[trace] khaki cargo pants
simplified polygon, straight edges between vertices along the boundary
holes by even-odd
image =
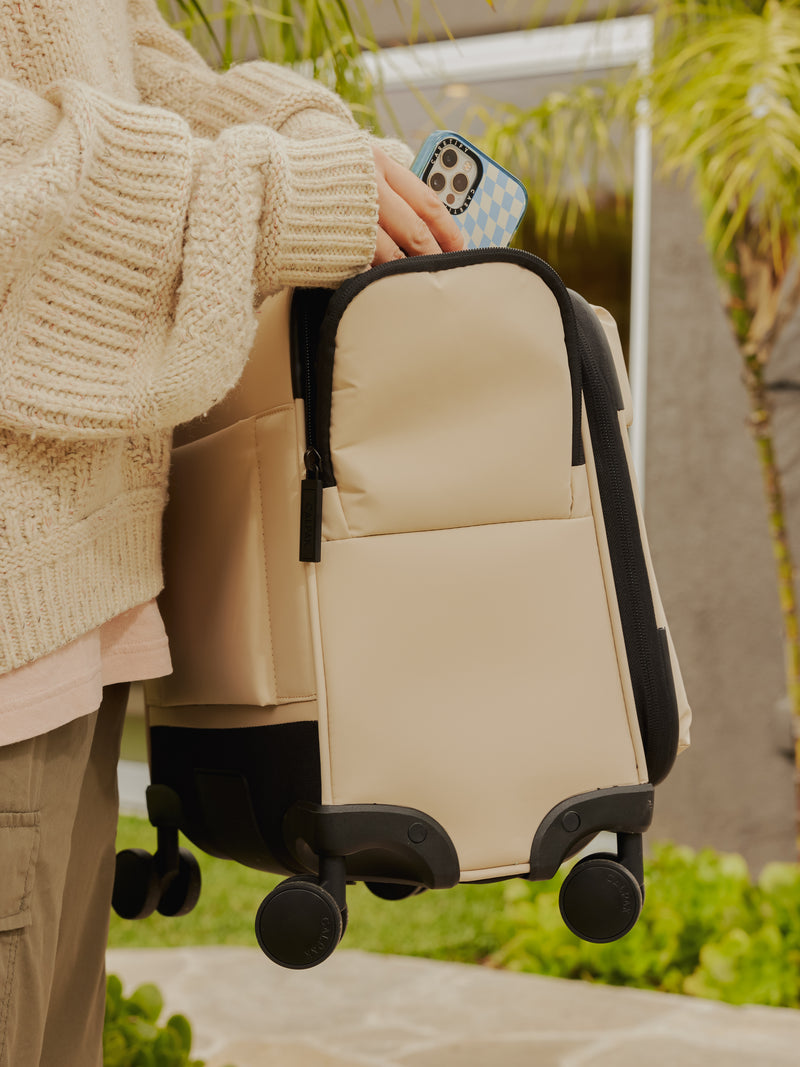
[[[0,748],[0,1067],[101,1067],[105,982],[105,952],[114,872],[115,836],[118,809],[117,764],[128,685],[106,687],[99,711],[36,738]]]

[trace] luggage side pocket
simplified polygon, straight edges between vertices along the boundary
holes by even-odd
[[[0,879],[0,932],[18,930],[31,924],[30,899],[33,887],[36,863],[38,856],[40,832],[40,812],[2,812],[0,816],[0,868],[2,872]]]
[[[294,404],[289,404],[235,424],[174,451],[169,504],[165,517],[164,538],[165,589],[160,599],[175,671],[152,688],[152,703],[176,706],[203,704],[269,706],[314,698],[308,615],[300,563],[292,570],[282,562],[295,556],[299,502],[295,457],[296,435]]]

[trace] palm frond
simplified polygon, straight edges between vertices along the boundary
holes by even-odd
[[[722,253],[748,213],[764,228],[764,242],[773,248],[795,247],[800,231],[797,202],[800,168],[800,2],[768,0],[764,3],[670,0],[661,5],[665,22],[658,55],[645,87],[652,111],[654,133],[665,172],[693,173],[706,210],[708,236]]]
[[[797,207],[800,178],[800,0],[659,0],[651,5],[656,17],[656,46],[650,74],[633,73],[615,84],[552,95],[527,113],[504,105],[481,117],[487,122],[486,144],[505,164],[526,174],[539,225],[551,228],[569,223],[575,212],[567,203],[588,204],[588,193],[601,168],[613,175],[617,189],[624,180],[628,148],[623,131],[632,129],[640,114],[638,105],[645,98],[662,174],[693,175],[707,221],[706,236],[721,255],[745,217],[764,227],[764,246],[790,255],[800,241],[800,212]]]

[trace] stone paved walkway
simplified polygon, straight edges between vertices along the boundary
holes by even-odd
[[[207,1067],[432,1067],[799,1067],[800,1061],[800,1011],[754,1007],[736,1008],[703,1000],[494,971],[475,966],[376,955],[341,948],[323,966],[304,972],[286,971],[268,962],[256,948],[220,948],[111,950],[108,955],[109,969],[120,975],[127,991],[143,981],[155,981],[165,994],[167,1012],[184,1012],[195,1030],[195,1055],[207,1059]]]

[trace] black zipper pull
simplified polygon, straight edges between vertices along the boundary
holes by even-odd
[[[322,519],[323,485],[321,474],[321,457],[315,449],[309,447],[303,456],[306,469],[306,476],[301,483],[300,550],[299,558],[301,562],[319,563],[321,559]]]

